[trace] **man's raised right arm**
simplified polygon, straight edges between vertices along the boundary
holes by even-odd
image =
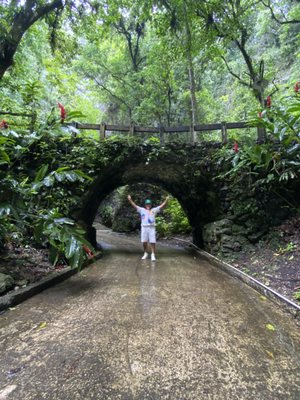
[[[139,207],[133,202],[133,201],[130,195],[128,195],[127,198],[131,205],[136,209]]]

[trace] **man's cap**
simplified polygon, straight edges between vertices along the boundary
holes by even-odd
[[[145,205],[152,204],[152,201],[150,199],[146,199],[145,201]]]

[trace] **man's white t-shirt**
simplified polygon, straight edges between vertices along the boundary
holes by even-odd
[[[155,226],[155,218],[156,214],[160,211],[160,206],[153,208],[149,210],[145,208],[137,206],[137,212],[140,214],[141,218],[141,226]]]

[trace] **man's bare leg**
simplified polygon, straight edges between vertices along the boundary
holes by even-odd
[[[143,242],[142,245],[143,243],[144,254],[142,258],[142,260],[147,259],[148,257],[148,251],[147,253],[148,247],[148,242]]]
[[[156,244],[154,243],[150,243],[151,251],[151,260],[154,261],[156,260],[155,255]]]

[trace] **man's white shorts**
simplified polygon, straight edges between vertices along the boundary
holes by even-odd
[[[142,244],[144,242],[156,243],[156,231],[155,226],[141,226],[141,240]]]

